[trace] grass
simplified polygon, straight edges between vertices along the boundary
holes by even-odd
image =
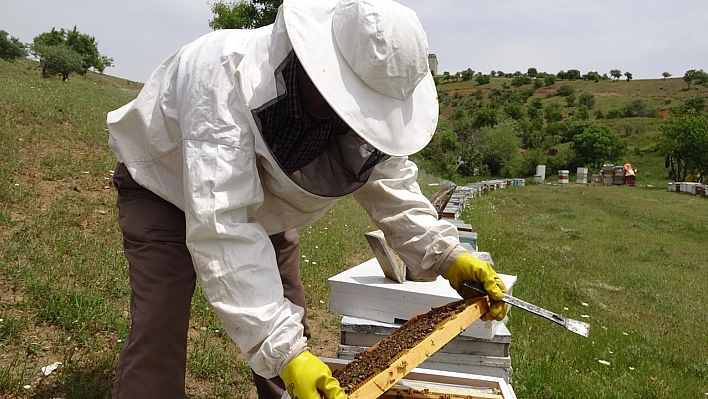
[[[708,341],[706,301],[708,265],[705,259],[708,215],[708,200],[649,188],[534,185],[502,191],[476,200],[464,211],[463,218],[478,230],[480,248],[493,254],[498,271],[515,275],[519,278],[514,295],[578,320],[589,321],[592,326],[590,339],[574,335],[538,317],[519,311],[512,312],[509,328],[512,332],[512,361],[515,369],[514,386],[520,398],[564,397],[579,398],[699,398],[708,390],[708,381],[704,373],[708,352],[704,343]]]
[[[480,249],[491,253],[500,271],[520,276],[514,293],[521,298],[578,319],[586,313],[592,326],[591,339],[582,339],[544,320],[517,310],[511,314],[513,385],[520,398],[699,398],[708,390],[708,355],[706,351],[706,248],[708,201],[688,195],[666,192],[662,160],[646,157],[645,163],[637,162],[640,185],[651,181],[657,189],[642,188],[535,185],[503,190],[475,200],[462,216],[478,231]],[[105,113],[134,98],[141,85],[102,75],[70,78],[67,82],[40,79],[35,64],[0,62],[0,201],[0,398],[108,398],[118,353],[129,327],[127,265],[121,250],[121,235],[116,222],[115,193],[108,180],[116,162],[106,146]],[[340,316],[328,312],[329,293],[328,278],[373,256],[362,234],[375,228],[351,197],[344,198],[317,223],[300,231],[303,273],[314,354],[331,357],[336,354]],[[187,390],[190,399],[255,398],[249,368],[199,291],[193,298],[188,351]],[[429,196],[447,183],[421,172],[420,187]],[[47,377],[39,369],[56,361],[64,364]],[[638,82],[613,82],[614,86],[631,86]],[[633,126],[630,138],[635,138],[642,126]]]

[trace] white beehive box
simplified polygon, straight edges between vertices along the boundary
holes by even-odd
[[[393,282],[385,277],[376,259],[374,258],[329,279],[330,289],[330,311],[334,313],[388,323],[394,323],[408,320],[421,313],[425,313],[433,307],[442,305],[461,299],[457,293],[442,276],[433,281],[425,282],[406,281],[402,283]],[[460,334],[469,337],[489,339],[494,338],[496,325],[503,322],[478,320]],[[517,276],[499,274],[511,293]],[[489,262],[489,253],[477,252],[472,255]]]

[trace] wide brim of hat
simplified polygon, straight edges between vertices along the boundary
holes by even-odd
[[[404,101],[386,96],[374,90],[361,80],[349,66],[336,44],[332,26],[332,18],[337,0],[285,0],[282,7],[287,32],[297,57],[315,86],[332,108],[349,127],[362,138],[379,150],[389,155],[402,156],[410,155],[423,149],[430,141],[437,125],[439,110],[436,86],[430,73],[419,83],[411,96]]]

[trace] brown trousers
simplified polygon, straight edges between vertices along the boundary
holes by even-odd
[[[118,222],[124,237],[124,252],[129,263],[131,328],[120,353],[112,395],[114,399],[170,399],[185,398],[185,381],[187,346],[191,299],[195,288],[196,275],[190,254],[185,243],[185,216],[181,210],[136,183],[123,165],[119,164],[112,179],[118,192],[117,205],[119,209]],[[299,267],[299,243],[296,229],[270,236],[275,249],[285,297],[301,307],[307,308]],[[280,399],[284,391],[282,380],[278,377],[269,380],[252,373],[260,399]],[[310,331],[304,316],[305,336],[310,338]]]

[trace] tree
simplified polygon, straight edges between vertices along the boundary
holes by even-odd
[[[538,73],[537,69],[532,67],[533,68],[528,68],[527,73],[528,76],[532,78],[533,78],[537,77]]]
[[[495,108],[485,107],[478,111],[474,118],[472,125],[473,128],[492,127],[499,123],[501,119],[499,113]]]
[[[18,58],[25,58],[27,55],[27,51],[25,45],[16,38],[11,36],[8,38],[9,34],[5,30],[0,30],[0,58],[9,61],[13,61]]]
[[[447,82],[451,79],[451,75],[449,71],[444,71],[443,73],[443,77],[446,82]]]
[[[596,123],[590,123],[581,133],[574,136],[571,143],[572,148],[581,162],[586,165],[590,165],[594,169],[599,168],[603,163],[608,161],[613,162],[626,153],[626,143],[615,133],[607,126]]]
[[[563,116],[560,104],[556,103],[551,103],[544,108],[544,115],[547,121],[552,123],[553,122],[557,122],[562,120]]]
[[[665,79],[668,78],[672,76],[672,74],[668,72],[663,72],[662,74],[663,80],[667,80]]]
[[[696,79],[698,72],[698,71],[693,69],[685,72],[683,79],[687,84],[687,90],[691,89],[690,88],[691,83]]]
[[[556,94],[560,96],[565,97],[569,95],[574,94],[575,89],[571,86],[566,84],[560,86],[556,93]]]
[[[582,105],[573,113],[572,119],[578,121],[584,121],[589,119],[589,114],[588,109],[586,106]]]
[[[489,84],[491,81],[491,79],[489,75],[481,75],[476,77],[476,82],[480,85]]]
[[[504,113],[509,117],[517,121],[523,118],[524,114],[523,110],[519,104],[513,103],[508,103],[504,108]]]
[[[579,104],[588,108],[588,109],[592,109],[594,107],[595,103],[595,98],[594,94],[587,92],[585,92],[579,95],[578,102]]]
[[[568,107],[573,107],[575,102],[575,95],[572,93],[571,93],[565,97],[567,104]]]
[[[519,126],[513,121],[507,120],[492,127],[485,127],[481,129],[480,136],[480,151],[482,155],[483,162],[487,165],[491,173],[495,175],[511,176],[514,171],[514,163],[519,159],[518,150],[521,145]]]
[[[672,117],[660,126],[661,133],[655,141],[655,150],[666,157],[671,169],[671,173],[675,181],[684,181],[688,173],[695,171],[699,173],[701,177],[708,173],[708,118],[705,114],[697,115],[688,114],[681,116]]]
[[[622,75],[621,71],[618,69],[614,69],[610,71],[610,75],[614,78],[615,81],[620,79]]]
[[[81,73],[86,71],[83,68],[83,57],[78,53],[64,44],[50,46],[42,46],[44,45],[35,46],[35,51],[41,55],[40,60],[40,65],[42,69],[42,76],[46,78],[60,75],[63,82],[68,78],[71,73]]]
[[[545,77],[545,80],[546,86],[552,86],[554,83],[555,85],[555,76],[551,75],[549,75]]]
[[[592,71],[582,76],[583,80],[593,81],[598,82],[601,78],[600,74],[599,73],[595,71]]]
[[[467,69],[459,73],[463,81],[467,81],[471,79],[474,75],[474,71],[470,68]]]
[[[624,75],[626,78],[628,83],[629,82],[632,80],[633,76],[631,72],[625,72]]]
[[[73,73],[84,74],[91,68],[102,73],[106,67],[113,66],[113,59],[99,53],[98,48],[98,43],[95,37],[85,34],[79,32],[75,26],[70,32],[64,29],[58,30],[54,28],[49,32],[45,32],[35,37],[33,41],[32,50],[35,55],[39,58],[41,63],[44,56],[43,52],[52,51],[52,57],[56,58],[57,54],[65,54],[61,56],[65,61],[68,53],[63,49],[55,50],[48,50],[52,47],[57,46],[64,46],[80,55],[82,59],[81,69],[77,71],[72,71]]]
[[[680,105],[681,106],[671,108],[670,112],[672,116],[699,115],[704,113],[706,102],[705,98],[699,97],[695,97],[687,100]]]
[[[579,70],[575,69],[571,69],[566,72],[567,79],[572,80],[582,79],[581,78],[581,74]]]
[[[274,22],[277,14],[278,7],[282,4],[282,0],[242,0],[235,2],[226,2],[219,0],[211,5],[211,10],[214,15],[213,19],[209,21],[209,25],[213,30],[224,29],[247,29],[256,28],[268,25]]]

